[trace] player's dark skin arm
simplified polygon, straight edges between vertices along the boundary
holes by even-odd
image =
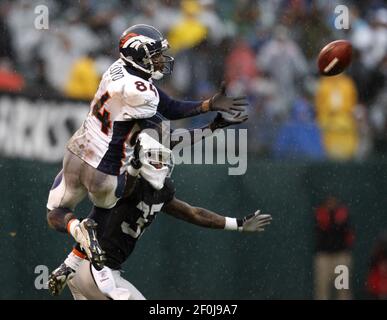
[[[215,229],[224,229],[225,225],[225,217],[204,208],[196,207],[192,206],[189,204],[174,197],[172,200],[163,207],[162,211],[174,217],[185,221],[199,226],[204,227]]]
[[[248,119],[247,115],[240,117],[238,122],[229,122],[226,120],[218,113],[216,117],[211,122],[206,125],[199,128],[194,128],[188,129],[190,136],[190,144],[194,144],[204,139],[209,136],[217,129],[228,127],[228,126],[242,123]],[[171,138],[170,145],[172,150],[176,145],[180,143],[181,139],[177,141],[173,137],[174,135],[179,136],[178,130],[171,130]],[[195,130],[199,130],[200,134],[195,136]],[[207,128],[209,133],[203,134]]]
[[[159,88],[157,88],[159,95],[159,101],[158,110],[162,115],[171,120],[174,120],[186,118],[210,111],[224,111],[228,112],[237,111],[244,111],[244,109],[248,104],[245,96],[235,97],[226,97],[226,86],[223,82],[220,91],[212,97],[210,99],[198,101],[183,101],[175,100],[171,98]]]
[[[199,130],[204,131],[202,130],[210,129],[212,134],[213,130],[211,128],[211,124],[209,124],[199,128],[192,128],[188,129],[188,131],[190,135],[190,142],[189,144],[193,145],[201,140],[206,138],[206,136],[202,136],[202,138],[200,139],[195,139],[195,130]],[[176,145],[181,143],[183,137],[179,136],[180,139],[179,140],[173,139],[172,138],[175,134],[176,136],[178,135],[178,131],[172,132],[174,131],[171,131],[171,135],[170,148],[173,149]]]
[[[60,232],[67,233],[67,226],[69,221],[76,218],[76,217],[70,209],[64,208],[55,208],[52,210],[47,210],[47,221],[49,226],[55,230]]]

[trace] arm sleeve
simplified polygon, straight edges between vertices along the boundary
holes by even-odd
[[[159,95],[160,101],[158,106],[158,110],[162,115],[170,120],[174,120],[186,118],[191,117],[197,115],[201,113],[201,107],[202,101],[183,101],[175,100],[171,98],[165,93],[161,89],[157,88]]]

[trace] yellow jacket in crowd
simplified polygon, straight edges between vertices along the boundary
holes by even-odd
[[[355,84],[351,78],[343,74],[332,77],[324,77],[320,79],[317,89],[316,96],[316,102],[317,120],[322,130],[324,146],[329,157],[333,159],[344,160],[352,158],[355,155],[358,148],[359,140],[357,127],[354,115],[354,111],[357,101],[357,92]]]
[[[66,85],[65,92],[66,96],[73,98],[89,100],[93,98],[96,91],[99,85],[100,77],[97,72],[95,67],[95,63],[93,59],[89,57],[83,57],[75,62],[70,72],[69,80]]]
[[[168,40],[170,44],[172,51],[176,53],[182,50],[192,48],[199,44],[206,38],[207,34],[207,28],[199,21],[197,17],[201,9],[199,3],[196,1],[190,0],[186,0],[181,2],[181,9],[183,13],[183,17],[182,20],[172,27],[168,35]]]

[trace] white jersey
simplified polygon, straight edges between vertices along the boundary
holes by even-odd
[[[69,150],[78,156],[90,165],[105,173],[113,175],[120,175],[125,171],[129,156],[132,151],[128,144],[131,131],[134,125],[134,119],[149,118],[156,114],[158,103],[159,105],[159,95],[155,86],[149,81],[143,79],[128,72],[123,61],[119,59],[104,73],[98,89],[90,106],[90,110],[82,126],[73,136],[70,140],[67,146]]]

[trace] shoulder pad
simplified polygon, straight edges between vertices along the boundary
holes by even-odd
[[[157,108],[159,101],[158,94],[154,91],[155,89],[151,90],[150,83],[144,80],[131,80],[129,81],[123,86],[122,91],[122,97],[125,102],[129,105],[134,107],[144,105],[149,105],[153,107]],[[140,78],[135,77],[138,79]]]

